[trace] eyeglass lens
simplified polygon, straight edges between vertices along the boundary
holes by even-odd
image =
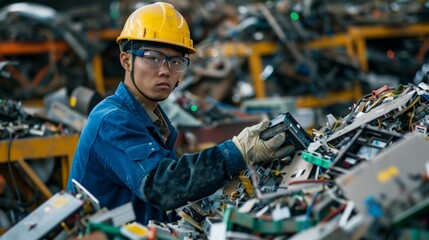
[[[189,59],[185,57],[176,56],[172,57],[169,57],[162,53],[157,51],[151,50],[135,50],[131,52],[137,56],[141,57],[145,60],[144,62],[150,66],[155,67],[160,67],[164,65],[167,60],[169,65],[168,65],[171,70],[181,72],[185,70],[188,67],[189,63]]]

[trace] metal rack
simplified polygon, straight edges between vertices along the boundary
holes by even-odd
[[[8,162],[17,163],[34,183],[39,189],[45,199],[52,197],[52,193],[39,177],[32,169],[25,160],[33,161],[33,159],[41,159],[49,157],[59,157],[61,165],[61,172],[62,188],[65,189],[67,185],[68,177],[79,136],[78,134],[62,135],[61,137],[60,135],[15,139],[11,141],[5,140],[0,142],[0,164],[7,164]]]
[[[305,45],[299,44],[299,47],[304,47],[315,49],[344,48],[348,56],[356,58],[360,68],[364,72],[368,72],[369,68],[366,53],[367,49],[366,42],[372,39],[385,39],[395,37],[424,37],[429,35],[429,24],[423,23],[417,23],[398,26],[388,26],[384,25],[370,26],[349,26],[346,32],[322,36],[317,39],[309,41]],[[238,56],[247,58],[253,85],[255,89],[255,98],[262,99],[266,97],[265,86],[260,74],[262,71],[262,56],[271,55],[278,51],[278,44],[271,42],[256,42],[252,43],[240,42],[226,42],[222,44],[222,51],[227,56]],[[9,55],[32,54],[38,54],[51,51],[56,52],[57,58],[61,56],[69,48],[67,44],[60,41],[52,43],[16,43],[0,42],[0,59]],[[354,86],[351,90],[346,93],[342,91],[329,92],[327,97],[323,99],[311,96],[303,96],[297,99],[297,107],[326,106],[338,101],[351,100],[356,101],[361,95],[361,91],[360,86]],[[93,70],[96,88],[101,95],[105,95],[105,85],[103,73],[103,63],[100,54],[96,54],[93,59]],[[113,41],[119,34],[119,29],[104,29],[104,30],[88,33],[88,38],[92,40],[107,41]]]

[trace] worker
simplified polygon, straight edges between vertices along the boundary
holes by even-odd
[[[156,2],[137,9],[128,18],[117,40],[120,50],[120,63],[125,71],[124,81],[120,82],[115,93],[102,101],[90,112],[87,123],[80,136],[70,172],[67,190],[73,191],[72,178],[87,189],[99,202],[102,207],[112,209],[127,203],[131,202],[138,222],[145,224],[150,220],[167,221],[165,210],[173,210],[184,205],[189,201],[197,200],[212,194],[223,186],[231,176],[244,169],[246,165],[285,157],[293,151],[293,146],[280,147],[284,142],[285,134],[281,133],[266,141],[259,140],[259,133],[269,125],[268,119],[244,129],[232,139],[194,154],[186,154],[178,158],[173,147],[178,134],[165,113],[158,103],[166,99],[177,85],[181,76],[190,64],[189,55],[196,53],[187,23],[183,17],[170,3]]]

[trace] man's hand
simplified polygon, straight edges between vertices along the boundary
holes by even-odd
[[[284,142],[286,136],[284,132],[280,133],[269,139],[265,141],[259,138],[261,133],[267,128],[269,124],[269,120],[264,120],[258,124],[244,129],[240,132],[238,136],[234,136],[232,140],[243,156],[243,157],[247,164],[252,164],[261,162],[266,161],[271,161],[276,159],[280,159],[292,154],[295,150],[294,146],[290,145],[280,147]]]

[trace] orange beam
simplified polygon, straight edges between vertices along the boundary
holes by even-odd
[[[375,26],[352,26],[348,28],[348,33],[353,37],[363,37],[367,39],[376,38],[398,37],[409,36],[417,36],[422,35],[429,34],[429,24],[424,24],[421,23],[417,24],[407,24],[403,26],[387,26],[383,25]]]
[[[115,41],[116,39],[120,34],[121,30],[119,29],[104,29],[100,31],[92,31],[87,33],[89,39],[110,40],[111,40]]]
[[[262,71],[262,56],[267,55],[271,55],[278,50],[278,46],[276,43],[270,42],[245,43],[241,42],[229,42],[223,44],[222,47],[223,54],[227,56],[234,56],[247,57],[248,61],[249,69],[251,73],[253,84],[255,92],[255,97],[258,99],[266,98],[265,85],[260,75]]]
[[[258,42],[254,43],[236,42],[227,42],[222,44],[222,49],[223,53],[227,56],[234,56],[249,57],[253,54],[264,55],[270,55],[276,52],[278,47],[276,43],[274,42]]]
[[[353,40],[356,47],[356,53],[359,60],[362,71],[368,72],[369,68],[367,60],[366,51],[367,47],[366,44],[366,40],[371,39],[376,39],[393,37],[416,36],[424,36],[429,34],[429,24],[424,24],[420,23],[418,24],[407,24],[403,26],[387,26],[383,25],[377,26],[352,26],[348,28],[348,33]]]
[[[96,89],[99,94],[103,96],[105,95],[105,88],[103,72],[103,65],[101,56],[98,54],[96,54],[93,59],[93,68],[95,81],[96,85]]]
[[[354,85],[352,90],[346,91],[348,90],[334,91],[330,91],[323,97],[315,97],[310,95],[306,96],[298,96],[296,99],[296,106],[299,108],[310,108],[314,107],[327,106],[335,104],[342,102],[353,100],[354,101],[358,101],[361,96],[361,89],[358,83]]]
[[[62,186],[64,190],[67,185],[68,173],[71,167],[76,146],[79,138],[78,134],[62,135],[58,135],[41,137],[35,137],[19,139],[15,139],[10,144],[8,140],[0,141],[0,163],[5,163],[19,161],[23,159],[34,161],[48,157],[61,157]]]
[[[353,56],[354,51],[353,50],[353,42],[351,36],[347,34],[334,34],[336,35],[328,36],[322,36],[315,40],[310,41],[309,43],[305,46],[310,48],[311,49],[317,49],[334,48],[343,47],[347,50],[346,51],[349,56]]]
[[[39,54],[54,51],[65,52],[69,47],[67,43],[62,41],[58,41],[54,42],[42,42],[38,43],[30,42],[0,42],[0,55],[18,55]]]

